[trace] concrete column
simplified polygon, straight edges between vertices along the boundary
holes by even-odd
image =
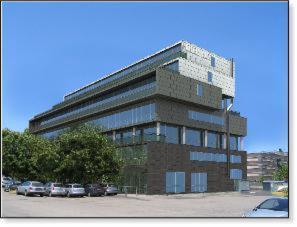
[[[113,131],[113,133],[112,138],[114,142],[116,138],[116,131]]]
[[[204,147],[207,147],[208,139],[208,132],[206,129],[204,132]]]
[[[223,149],[226,149],[227,148],[226,144],[227,146],[226,142],[228,141],[226,141],[227,137],[226,139],[226,134],[223,134]]]
[[[157,130],[156,134],[159,135],[160,135],[160,122],[157,122]]]
[[[244,137],[240,137],[240,145],[239,150],[242,151],[244,150]]]
[[[136,134],[136,129],[137,128],[133,127],[132,132],[132,136],[135,136]]]
[[[186,128],[184,125],[182,128],[182,144],[186,144]]]

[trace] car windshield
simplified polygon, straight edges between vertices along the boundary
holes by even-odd
[[[284,211],[288,212],[288,200],[286,199],[269,199],[262,203],[258,208],[261,209],[265,209],[277,211]]]
[[[62,184],[58,183],[53,184],[54,187],[62,187]]]
[[[108,187],[115,187],[117,186],[113,184],[109,184]]]
[[[82,188],[82,185],[78,184],[74,185],[73,184],[73,188]]]
[[[42,187],[44,185],[42,183],[38,182],[34,182],[33,181],[32,186],[37,187]]]

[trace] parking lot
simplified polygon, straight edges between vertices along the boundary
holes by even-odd
[[[244,212],[253,208],[262,201],[270,196],[262,192],[254,193],[248,193],[242,194],[238,192],[190,194],[164,195],[137,195],[128,194],[128,196],[121,194],[115,196],[95,197],[74,198],[52,197],[46,197],[32,196],[26,197],[22,195],[17,195],[13,192],[4,192],[2,189],[2,216],[5,217],[241,217]]]

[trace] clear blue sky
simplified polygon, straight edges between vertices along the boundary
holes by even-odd
[[[234,57],[236,64],[236,88],[235,109],[248,118],[248,135],[245,140],[245,147],[249,152],[282,148],[286,151],[288,134],[287,123],[287,63],[288,59],[287,48],[287,3],[245,3],[241,2],[229,3],[127,3],[86,3],[76,2],[72,3],[38,2],[34,3],[18,2],[4,2],[2,10],[2,96],[2,126],[21,131],[28,127],[28,120],[34,115],[48,109],[53,105],[62,100],[63,95],[97,79],[104,75],[131,63],[179,40],[186,40],[228,58]]]

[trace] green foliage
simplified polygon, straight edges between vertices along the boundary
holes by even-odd
[[[2,157],[3,163],[3,174],[20,179],[29,179],[43,181],[53,181],[57,180],[63,182],[77,182],[81,183],[94,182],[100,180],[109,181],[113,181],[117,179],[123,163],[116,151],[116,147],[102,134],[98,128],[88,125],[84,125],[73,128],[66,131],[53,140],[49,140],[42,137],[31,134],[26,130],[22,133],[14,132],[8,129],[2,130],[3,146],[3,153]]]
[[[288,165],[286,164],[281,164],[277,171],[274,172],[273,177],[274,180],[282,181],[284,180],[288,180]]]
[[[264,177],[262,176],[259,177],[259,182],[262,183],[263,183],[264,179]]]

